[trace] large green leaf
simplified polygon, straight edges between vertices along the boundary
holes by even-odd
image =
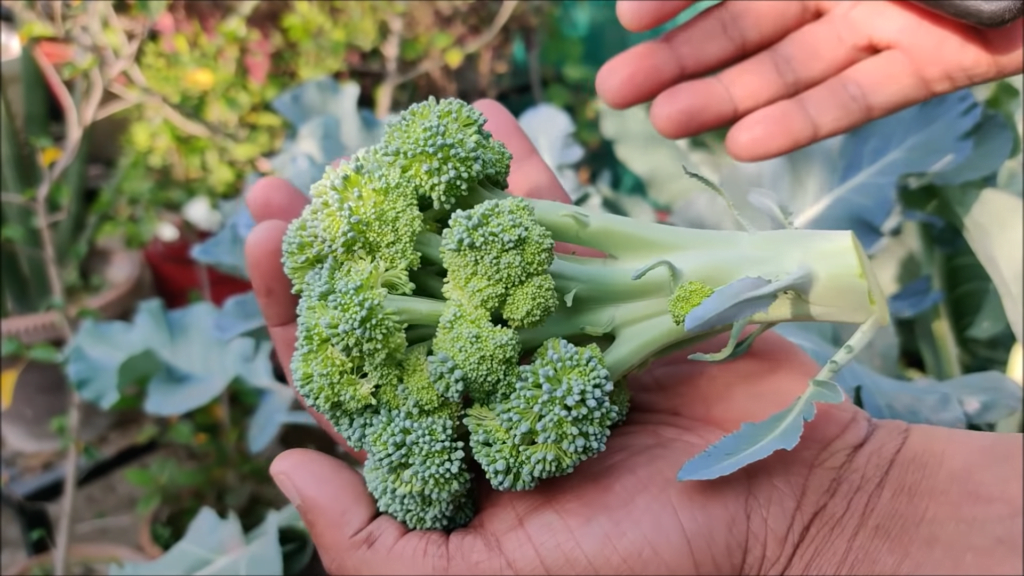
[[[139,304],[132,321],[86,319],[67,347],[67,373],[70,381],[85,399],[106,408],[113,406],[121,397],[121,387],[126,381],[125,368],[138,358],[150,359],[145,369],[132,374],[132,380],[146,382],[144,408],[148,413],[161,416],[182,415],[203,406],[218,396],[238,377],[244,381],[264,364],[269,365],[269,356],[257,354],[256,341],[245,336],[226,341],[215,336],[214,325],[217,308],[210,303],[200,302],[181,308],[167,311],[159,299],[150,299]]]
[[[859,398],[863,408],[874,417],[955,428],[964,428],[970,425],[992,424],[1020,410],[1022,398],[1021,388],[1000,372],[978,372],[943,381],[926,378],[908,380],[877,372],[870,363],[861,363],[859,354],[857,359],[849,363],[834,377],[834,381],[852,398]],[[795,343],[820,365],[824,365],[844,343],[837,339],[829,324],[787,323],[775,327],[774,331]]]
[[[804,423],[814,418],[816,402],[837,403],[843,401],[843,392],[835,383],[814,379],[806,392],[785,409],[760,422],[743,424],[740,429],[724,437],[703,452],[686,462],[677,475],[678,480],[707,480],[727,475],[749,464],[763,459],[779,450],[791,450],[798,444],[804,428]]]
[[[1000,297],[1005,314],[1018,341],[1024,341],[1024,329],[1021,324],[1024,313],[1024,212],[1024,202],[1018,195],[992,187],[979,190],[956,188],[942,188],[944,200],[956,214],[964,237],[990,277]]]

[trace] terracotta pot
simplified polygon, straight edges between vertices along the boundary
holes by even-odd
[[[106,574],[106,566],[111,563],[138,562],[143,562],[151,560],[142,553],[135,549],[117,544],[101,542],[92,542],[90,543],[74,543],[69,546],[68,553],[69,568],[74,573],[74,565],[86,563],[96,565]],[[18,563],[6,573],[12,576],[30,576],[36,569],[48,567],[52,569],[53,557],[53,551],[30,557]]]
[[[87,298],[78,305],[73,304],[69,307],[72,315],[82,308],[95,310],[102,318],[121,318],[130,313],[138,300],[144,297],[148,289],[149,273],[145,265],[142,253],[138,251],[115,248],[100,248],[104,262],[100,268],[105,284],[109,288]],[[3,338],[14,338],[28,346],[39,343],[60,341],[62,337],[59,314],[54,311],[11,316],[4,319],[0,326]]]

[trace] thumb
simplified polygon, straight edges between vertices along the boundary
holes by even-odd
[[[411,531],[390,516],[380,515],[360,473],[342,461],[320,452],[304,449],[292,449],[281,454],[271,463],[270,472],[279,489],[298,510],[328,574],[428,574],[445,573],[447,569],[447,536],[440,532]]]

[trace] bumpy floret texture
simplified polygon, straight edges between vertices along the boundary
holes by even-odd
[[[399,281],[397,293],[407,293],[411,288],[407,281],[402,282],[401,275],[419,264],[420,256],[415,249],[416,232],[422,225],[422,216],[419,211],[414,190],[404,181],[380,165],[380,160],[370,151],[364,151],[336,168],[328,167],[322,179],[313,185],[310,192],[311,199],[302,217],[293,221],[282,245],[285,272],[293,281],[294,290],[300,294],[305,287],[305,277],[310,271],[324,264],[329,257],[344,260],[353,258],[372,259]]]
[[[459,410],[420,411],[414,408],[402,410],[386,409],[382,411],[377,424],[369,434],[367,445],[369,455],[364,468],[368,489],[376,500],[380,511],[400,518],[410,529],[441,529],[454,528],[467,522],[473,511],[470,495],[471,477],[466,464],[464,443],[455,438]]]
[[[600,351],[595,345],[575,346],[563,340],[551,339],[539,349],[532,364],[520,367],[520,377],[510,396],[490,406],[471,409],[466,422],[474,455],[492,485],[499,490],[530,490],[541,480],[569,473],[582,461],[604,450],[610,426],[621,418],[620,407],[608,399],[615,388],[604,365]]]
[[[714,292],[713,288],[703,282],[695,281],[688,281],[680,284],[674,292],[668,303],[671,317],[674,323],[678,325],[682,325],[690,311],[694,309]]]
[[[505,200],[491,200],[483,202],[468,210],[455,210],[442,234],[441,259],[449,275],[444,294],[450,299],[468,303],[487,311],[501,311],[506,321],[513,327],[527,327],[535,325],[552,313],[557,306],[558,298],[553,280],[548,271],[554,259],[554,243],[548,230],[536,222],[534,209],[521,197]]]
[[[441,317],[433,344],[437,358],[430,363],[432,379],[443,387],[450,398],[464,391],[473,400],[486,401],[497,391],[511,387],[516,380],[517,364],[521,351],[518,336],[514,330],[493,324],[489,314],[480,309],[457,305],[450,305]]]
[[[486,119],[481,112],[459,100],[430,98],[426,101],[414,104],[405,110],[398,119],[390,123],[377,149],[408,181],[421,195],[430,198],[436,208],[450,208],[476,184],[506,189],[512,154],[484,128]]]

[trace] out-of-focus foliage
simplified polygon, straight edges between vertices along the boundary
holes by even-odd
[[[704,228],[738,229],[741,225],[722,200],[695,180],[688,182],[682,166],[720,184],[745,220],[762,229],[788,226],[853,230],[868,248],[887,295],[895,325],[883,331],[881,339],[889,343],[858,354],[858,362],[837,382],[870,412],[880,417],[988,430],[1021,410],[1020,388],[1003,374],[1011,346],[1020,339],[1022,269],[1021,134],[1020,76],[971,91],[965,90],[933,99],[839,136],[772,160],[743,164],[731,161],[713,135],[671,142],[661,137],[650,127],[645,105],[622,111],[600,108],[600,128],[619,160],[644,183],[643,197],[653,206],[669,212],[668,220],[679,225]],[[820,334],[795,325],[775,328],[822,362],[850,336],[843,326]]]
[[[510,67],[512,31],[534,25],[536,9],[522,2],[507,20],[495,21],[500,14],[502,2],[441,1],[437,2],[305,1],[273,2],[256,0],[236,3],[172,1],[156,21],[156,38],[143,47],[138,69],[145,83],[136,90],[146,98],[128,131],[122,164],[126,175],[117,202],[110,208],[117,226],[128,227],[140,243],[152,236],[162,210],[178,210],[195,196],[217,200],[236,195],[254,166],[262,174],[278,172],[267,156],[281,148],[289,124],[271,105],[285,89],[303,81],[327,77],[353,80],[361,89],[360,105],[380,112],[402,106],[431,94],[472,99],[491,94]],[[498,30],[482,45],[477,41],[492,27]]]

